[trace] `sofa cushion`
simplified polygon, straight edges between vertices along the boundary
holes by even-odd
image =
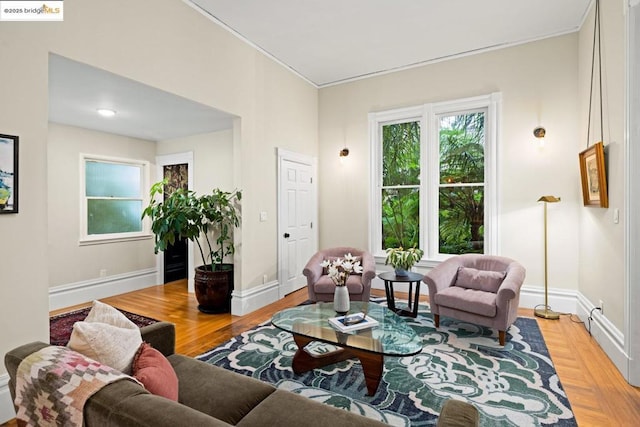
[[[460,287],[464,288],[496,293],[505,278],[506,272],[480,270],[467,267],[459,267],[454,285]]]
[[[361,427],[381,427],[387,425],[370,418],[354,414],[344,409],[336,408],[284,390],[276,390],[237,424],[238,427],[269,426],[296,426],[333,427],[338,426]]]
[[[434,297],[434,301],[437,305],[476,314],[487,317],[495,317],[497,312],[496,302],[497,294],[473,289],[469,289],[456,286],[452,286],[437,293]]]
[[[190,407],[230,424],[235,425],[244,417],[260,402],[276,390],[273,386],[264,382],[203,362],[179,354],[175,354],[168,357],[182,385],[179,389],[179,402]]]
[[[172,366],[162,353],[155,349],[147,343],[143,343],[140,347],[133,360],[132,367],[132,375],[142,383],[149,392],[176,401],[178,400],[178,379]]]

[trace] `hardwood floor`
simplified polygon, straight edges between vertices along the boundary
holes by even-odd
[[[591,339],[583,324],[572,321],[568,316],[562,316],[558,322],[536,318],[540,327],[563,386],[568,396],[578,423],[581,427],[588,426],[640,426],[640,389],[632,387],[627,383],[595,341]],[[307,299],[306,288],[298,291],[275,303],[242,317],[227,314],[209,315],[200,313],[194,296],[187,293],[185,280],[112,297],[100,300],[119,308],[176,324],[176,352],[191,356],[196,356],[248,329],[271,318],[272,314],[284,308],[296,305]],[[84,304],[50,312],[54,315],[90,304]],[[534,317],[531,309],[520,309],[520,316]],[[1,426],[12,427],[16,425],[15,420]],[[384,296],[383,290],[373,290],[374,293]]]

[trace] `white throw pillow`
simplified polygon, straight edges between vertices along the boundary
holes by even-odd
[[[114,326],[130,329],[138,329],[138,327],[121,312],[115,308],[109,305],[94,299],[92,306],[92,308],[87,316],[83,321],[93,323],[97,322],[104,323]]]
[[[142,343],[141,335],[139,329],[131,329],[118,327],[104,323],[94,322],[75,322],[68,347],[88,357],[122,372],[130,375],[133,359],[138,349]]]
[[[84,321],[75,323],[67,347],[97,361],[127,374],[131,374],[131,367],[133,359],[142,342],[141,334],[139,328],[122,313],[113,307],[98,301],[94,301],[90,312]]]

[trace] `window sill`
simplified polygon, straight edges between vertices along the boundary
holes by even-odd
[[[414,267],[421,268],[425,268],[429,269],[435,267],[447,258],[441,259],[423,259],[416,263]],[[374,255],[375,260],[377,265],[385,265],[386,255]]]
[[[79,246],[85,246],[107,244],[116,243],[145,240],[153,239],[154,234],[141,234],[137,235],[133,235],[117,237],[103,237],[91,238],[89,237],[79,240]]]

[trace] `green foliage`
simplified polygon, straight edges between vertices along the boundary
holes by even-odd
[[[153,222],[151,228],[155,236],[155,252],[163,251],[177,240],[183,238],[196,242],[204,265],[208,258],[212,270],[220,270],[225,257],[235,252],[232,233],[233,229],[240,225],[240,213],[238,203],[241,199],[241,192],[237,190],[230,192],[225,192],[215,188],[210,195],[197,196],[195,192],[179,188],[166,197],[163,201],[158,201],[156,196],[162,194],[167,180],[153,184],[150,191],[150,204],[143,210],[142,218],[149,216]],[[208,257],[205,253],[200,238],[204,239],[207,249]],[[216,245],[212,246],[212,240]]]
[[[383,126],[383,183],[384,187],[409,186],[404,188],[387,188],[383,190],[382,199],[382,236],[383,248],[404,246],[410,247],[419,245],[419,204],[420,150],[420,127],[418,121]]]
[[[439,205],[439,249],[441,253],[458,254],[472,252],[483,253],[484,229],[484,170],[485,114],[481,112],[440,116],[439,150],[440,178]],[[420,127],[418,121],[382,126],[383,139],[382,242],[382,248],[407,247],[419,246],[420,214]]]
[[[484,184],[484,112],[442,117],[440,124],[440,178],[441,188],[439,194],[439,243],[440,253],[457,254],[477,252],[483,253],[484,229],[484,187],[476,185],[459,185],[464,183],[475,184]]]
[[[390,264],[396,269],[410,270],[422,257],[425,251],[415,247],[406,249],[406,250],[401,247],[396,248],[387,248],[386,250],[387,256],[384,264]]]

